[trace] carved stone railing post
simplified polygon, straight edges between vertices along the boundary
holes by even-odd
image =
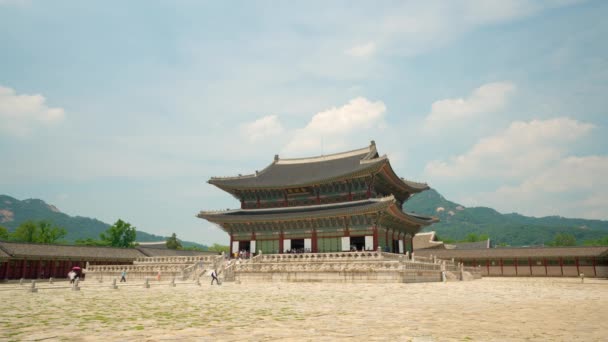
[[[38,292],[38,289],[36,287],[36,281],[34,280],[32,280],[31,286],[29,290],[29,292],[34,293]]]

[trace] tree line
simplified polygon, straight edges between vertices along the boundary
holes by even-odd
[[[62,239],[68,234],[65,228],[56,226],[45,220],[39,221],[28,220],[19,225],[12,233],[6,227],[0,226],[0,240],[7,241],[30,243],[42,243],[46,244],[61,243],[66,243]],[[102,246],[113,247],[132,248],[136,246],[136,227],[125,221],[118,219],[115,223],[108,228],[105,232],[101,233],[98,239],[89,238],[76,240],[74,245],[89,246]],[[167,248],[177,250],[190,250],[205,251],[204,249],[194,246],[184,248],[174,232],[166,241]],[[214,244],[206,250],[217,252],[228,252],[229,246]]]
[[[547,243],[547,246],[558,247],[576,246],[579,245],[575,236],[570,234],[564,233],[558,233],[554,235],[552,240]],[[446,238],[440,238],[437,234],[436,237],[438,241],[442,241],[447,244],[454,243],[477,242],[481,241],[485,241],[490,238],[488,234],[483,234],[469,233],[464,239],[458,240]],[[599,239],[593,240],[587,240],[583,241],[582,245],[587,246],[608,246],[608,236]],[[496,246],[503,247],[507,247],[508,245],[504,243],[500,243]]]

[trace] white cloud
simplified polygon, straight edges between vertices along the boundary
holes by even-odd
[[[349,140],[361,141],[360,137],[357,139],[350,139],[357,135],[372,129],[382,129],[384,125],[383,118],[386,108],[382,101],[372,102],[365,98],[360,97],[351,100],[345,105],[341,107],[335,107],[318,113],[314,115],[309,123],[302,129],[296,130],[294,135],[282,152],[289,154],[310,155],[316,155],[330,151],[334,152],[345,148],[350,147]]]
[[[539,216],[556,215],[575,217],[582,216],[588,218],[604,219],[608,218],[605,208],[608,207],[608,177],[608,156],[585,156],[583,157],[567,157],[549,164],[545,169],[538,173],[529,175],[516,185],[505,185],[492,192],[481,193],[476,196],[485,204],[504,211],[515,211]]]
[[[515,85],[509,82],[496,82],[483,85],[473,91],[471,95],[466,99],[460,98],[439,100],[433,103],[431,107],[431,111],[425,119],[425,128],[430,129],[435,129],[447,126],[458,122],[462,123],[479,116],[496,112],[501,110],[506,107],[508,97],[515,89]]]
[[[369,57],[375,53],[376,49],[376,44],[373,42],[368,42],[368,43],[357,45],[351,48],[346,51],[346,54],[355,57],[360,57],[364,58]]]
[[[534,120],[529,122],[515,121],[507,129],[493,136],[483,138],[466,153],[453,157],[448,161],[437,160],[429,162],[426,166],[425,171],[430,177],[447,179],[486,178],[516,179],[544,169],[550,163],[562,158],[567,151],[568,144],[587,134],[594,127],[592,124],[584,123],[568,118],[557,118],[548,120]]]
[[[22,136],[28,133],[37,126],[50,124],[64,120],[65,114],[64,109],[60,108],[51,108],[46,105],[46,98],[39,94],[33,95],[21,94],[23,95],[17,95],[14,89],[0,86],[0,119],[2,123],[0,130],[12,135]]]
[[[241,133],[245,138],[251,142],[255,142],[276,136],[284,132],[284,129],[277,115],[270,115],[261,118],[250,123],[247,123],[241,126]]]

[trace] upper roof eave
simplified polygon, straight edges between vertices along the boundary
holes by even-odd
[[[207,182],[229,192],[236,190],[271,189],[282,189],[288,187],[294,187],[311,186],[342,179],[364,176],[378,171],[389,160],[384,156],[379,158],[374,141],[368,147],[350,151],[328,155],[307,158],[285,159],[279,159],[278,155],[273,162],[264,169],[254,174],[245,175],[241,175],[234,177],[213,177]],[[302,175],[301,179],[285,181],[274,179],[268,181],[270,170],[281,175],[287,172],[283,169],[278,169],[284,171],[276,171],[276,167],[284,168],[288,167],[292,170],[300,168],[298,165],[302,165],[303,168],[310,168],[316,165],[320,168],[333,162],[338,162],[343,159],[341,167],[342,171],[334,171],[333,174],[325,172],[319,172],[321,175],[315,178],[306,173]]]

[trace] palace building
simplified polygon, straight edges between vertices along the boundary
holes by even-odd
[[[201,211],[197,216],[217,224],[230,236],[231,253],[245,251],[254,253],[258,251],[268,254],[302,252],[318,253],[357,250],[379,250],[403,254],[407,251],[413,251],[413,236],[424,227],[437,222],[436,218],[404,212],[402,208],[405,201],[414,194],[429,189],[427,184],[408,181],[396,175],[387,156],[379,156],[374,141],[368,147],[347,152],[308,158],[283,159],[276,155],[273,162],[264,169],[253,174],[234,177],[213,177],[208,182],[229,193],[240,201],[240,209],[221,211]]]

